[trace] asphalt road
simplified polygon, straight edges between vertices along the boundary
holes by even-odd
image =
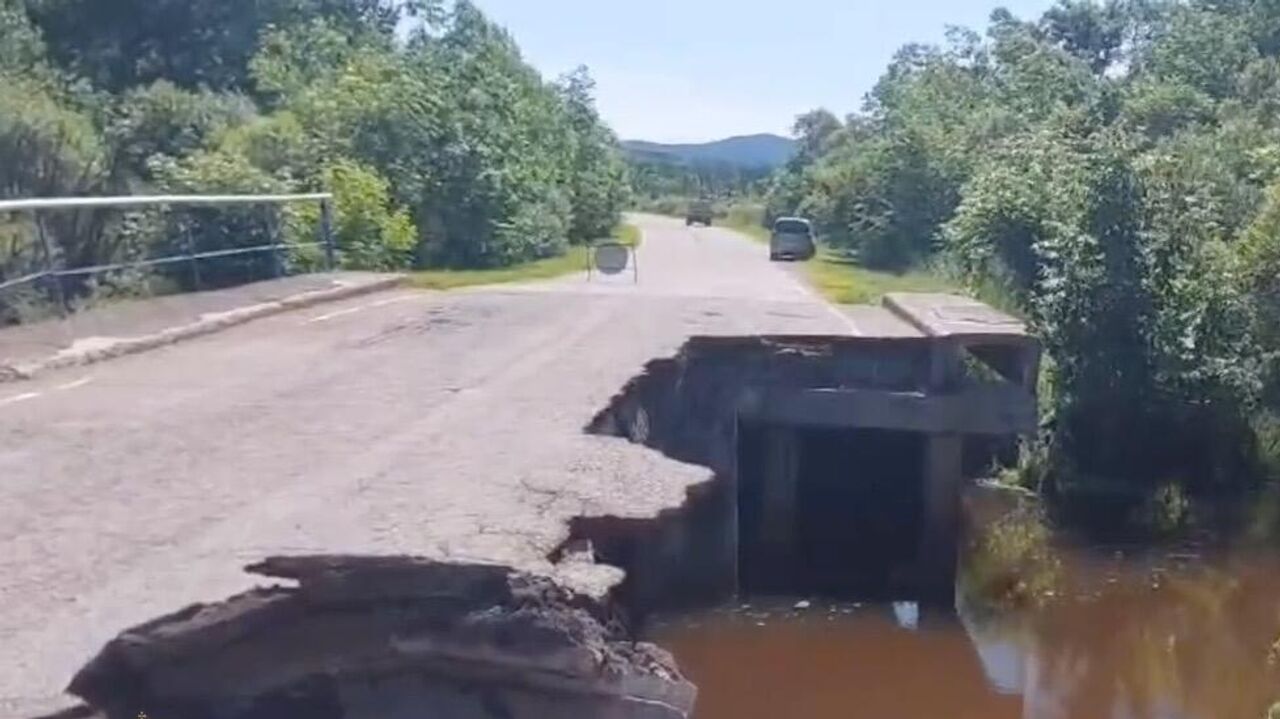
[[[537,571],[555,572],[544,557],[567,536],[566,520],[585,513],[645,517],[681,502],[689,484],[708,479],[705,469],[678,464],[625,441],[584,435],[581,428],[648,360],[673,353],[688,336],[700,334],[848,333],[851,322],[767,258],[767,249],[721,228],[687,228],[675,220],[644,217],[638,284],[627,275],[588,282],[582,275],[537,285],[440,293],[394,291],[267,319],[173,347],[0,388],[0,716],[22,716],[66,705],[60,690],[79,666],[119,630],[196,602],[220,599],[256,583],[240,567],[269,554],[336,552],[421,555],[502,562]],[[565,577],[586,590],[597,590],[618,577],[603,567]]]

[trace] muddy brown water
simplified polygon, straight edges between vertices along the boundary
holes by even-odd
[[[1164,553],[1138,558],[1113,551],[1090,550],[1065,556],[1057,592],[1042,607],[1015,609],[974,608],[970,601],[957,613],[933,614],[911,604],[885,605],[817,602],[798,607],[795,597],[665,618],[654,625],[653,638],[671,651],[700,690],[696,719],[936,719],[1262,719],[1280,696],[1280,569],[1275,553],[1212,557]]]

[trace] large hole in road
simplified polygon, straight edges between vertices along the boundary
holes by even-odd
[[[920,378],[928,376],[929,348],[925,341],[840,337],[708,337],[691,339],[676,356],[653,361],[588,424],[587,432],[628,438],[678,461],[709,467],[714,478],[690,491],[687,503],[651,521],[589,516],[573,522],[571,543],[591,542],[597,560],[621,567],[628,573],[617,597],[636,617],[718,603],[737,596],[823,596],[841,599],[893,600],[921,598],[926,433],[811,423],[805,416],[780,421],[756,410],[780,397],[862,388],[899,392],[922,391]],[[990,462],[990,447],[970,445],[972,457],[967,464]]]

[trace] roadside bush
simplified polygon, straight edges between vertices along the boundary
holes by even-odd
[[[726,224],[732,227],[753,228],[760,228],[765,227],[765,207],[760,204],[735,203],[730,205],[726,210],[724,218]]]
[[[389,182],[370,169],[351,162],[341,162],[326,169],[324,173],[325,185],[334,195],[332,228],[341,266],[346,269],[385,271],[406,269],[411,265],[418,233],[407,211],[394,209],[390,197]],[[318,238],[320,215],[319,207],[310,203],[296,207],[292,212],[291,229],[293,242],[311,242]],[[299,261],[307,264],[318,263],[323,254],[323,248],[298,254]]]
[[[186,208],[169,213],[159,235],[150,239],[153,255],[175,255],[185,253],[190,246],[198,253],[269,245],[282,239],[289,210],[273,206],[244,206]],[[275,194],[287,192],[290,188],[251,164],[246,158],[232,153],[200,151],[181,161],[163,157],[153,158],[150,169],[164,191],[179,194]],[[285,273],[289,270],[273,252],[259,251],[200,261],[200,285],[205,288],[235,285]],[[160,271],[188,290],[195,289],[195,278],[185,263],[163,266]]]
[[[8,76],[0,73],[0,198],[80,196],[110,193],[114,188],[109,170],[110,151],[89,114],[70,102],[56,84],[37,79]],[[73,267],[97,264],[116,256],[119,240],[107,231],[109,213],[97,210],[60,210],[42,213],[41,219],[53,252],[52,261]],[[0,275],[13,276],[43,266],[46,261],[32,234],[22,242],[23,252],[0,258]],[[34,226],[25,224],[23,232],[34,232]]]
[[[509,222],[494,227],[494,246],[490,252],[496,265],[501,266],[512,264],[532,258],[537,259],[564,254],[568,247],[567,239],[569,230],[571,202],[565,194],[552,191],[539,202],[522,205]]]

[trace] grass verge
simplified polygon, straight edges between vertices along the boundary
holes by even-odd
[[[958,292],[960,287],[943,277],[926,271],[916,270],[900,273],[872,270],[859,266],[853,261],[831,252],[821,252],[818,256],[805,264],[805,272],[812,285],[826,298],[838,304],[860,304],[877,303],[886,294],[892,292]],[[741,233],[762,244],[769,243],[771,232],[763,225],[764,209],[761,205],[741,204],[730,207],[723,219],[723,225]]]
[[[852,260],[827,252],[820,252],[818,256],[804,265],[806,275],[811,283],[824,297],[838,304],[864,304],[877,303],[885,294],[893,292],[962,292],[953,282],[928,272],[916,270],[899,273],[872,270],[859,266]]]
[[[764,209],[762,205],[741,204],[731,206],[727,211],[722,221],[724,226],[739,232],[759,243],[768,243],[770,236],[770,231],[763,225]]]
[[[736,231],[748,237],[757,243],[766,244],[769,242],[770,234],[768,230],[756,222],[736,222],[731,218],[727,218],[724,224],[728,228]]]
[[[588,261],[588,248],[583,246],[572,246],[565,254],[507,267],[487,269],[467,270],[446,269],[418,271],[411,274],[409,281],[411,286],[423,289],[446,290],[470,286],[513,283],[555,278],[578,272],[585,272]],[[642,233],[636,225],[621,224],[614,230],[613,239],[630,247],[636,247],[641,243]]]

